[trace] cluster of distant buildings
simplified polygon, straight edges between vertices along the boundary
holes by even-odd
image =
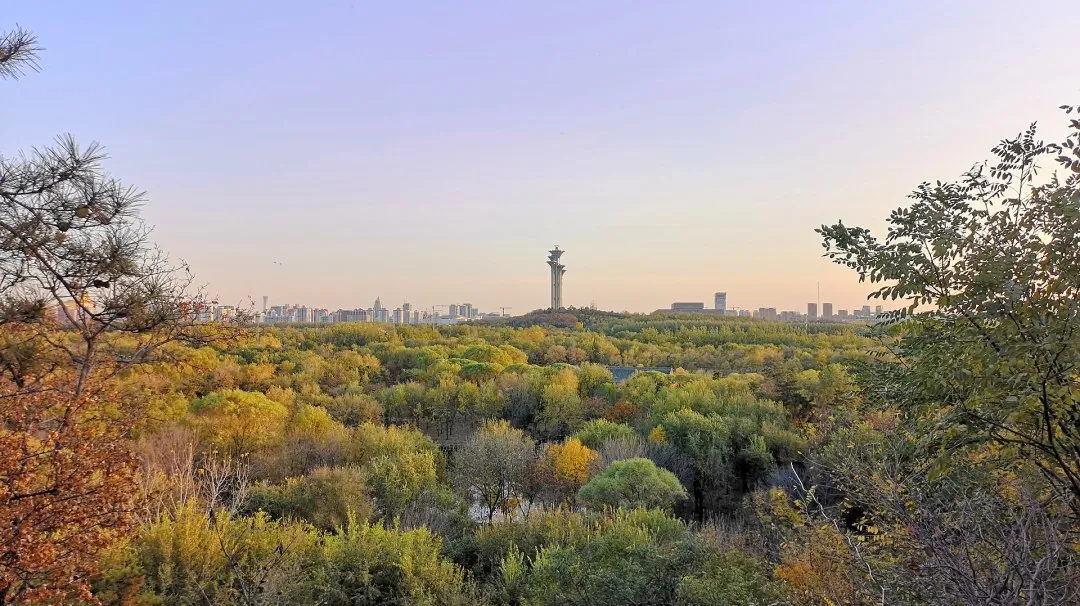
[[[872,310],[871,305],[863,305],[859,308],[851,310],[850,315],[848,309],[840,309],[834,315],[832,303],[822,303],[821,308],[821,316],[818,315],[818,307],[816,303],[808,303],[806,316],[808,319],[839,320],[851,319],[862,320],[870,320],[878,318],[884,313],[884,309],[882,305],[875,305]]]
[[[727,306],[727,292],[715,292],[714,297],[714,304],[712,308],[706,308],[704,302],[674,302],[669,309],[656,311],[664,312],[712,314],[769,320],[792,321],[818,321],[873,320],[884,313],[883,305],[877,305],[872,309],[870,305],[864,305],[860,308],[851,310],[841,309],[834,313],[833,303],[822,303],[820,316],[817,303],[808,303],[806,313],[788,310],[780,311],[773,307],[761,307],[755,310]]]
[[[380,298],[376,298],[372,307],[331,311],[325,308],[310,308],[304,305],[287,304],[268,306],[268,297],[264,296],[262,310],[254,314],[252,319],[255,323],[278,324],[307,323],[366,322],[401,324],[418,324],[447,325],[474,320],[506,317],[506,308],[502,308],[501,313],[482,313],[470,303],[432,306],[431,310],[414,308],[408,301],[392,310],[383,306]],[[674,302],[669,309],[656,310],[660,313],[695,313],[783,321],[871,321],[883,314],[883,306],[866,305],[853,310],[841,309],[834,313],[833,303],[822,303],[820,316],[817,303],[808,303],[806,313],[788,310],[780,311],[773,307],[761,307],[755,310],[728,306],[727,292],[714,292],[713,307],[707,309],[704,302]],[[563,277],[567,269],[560,259],[565,251],[556,246],[549,253],[547,263],[550,270],[551,310],[563,310]],[[239,316],[236,306],[214,305],[200,314],[199,319],[205,321],[227,321]]]
[[[254,323],[277,324],[306,323],[367,322],[401,324],[422,324],[447,325],[474,320],[501,317],[506,313],[482,312],[470,303],[433,306],[431,310],[414,308],[410,302],[404,302],[400,307],[389,309],[383,305],[380,298],[376,298],[372,307],[364,308],[330,310],[297,304],[268,305],[268,297],[264,296],[262,310],[254,313],[251,319]],[[200,321],[227,321],[238,317],[240,310],[234,305],[215,305],[206,309],[199,317]]]

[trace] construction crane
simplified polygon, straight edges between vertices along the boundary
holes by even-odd
[[[501,307],[500,308],[501,312],[501,316],[505,317],[507,314],[506,315],[506,310],[511,309],[513,308],[509,306],[503,306]]]

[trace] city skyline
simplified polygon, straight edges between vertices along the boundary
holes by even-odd
[[[40,72],[22,80],[4,100],[9,119],[0,153],[13,154],[69,132],[80,142],[101,141],[110,157],[103,167],[148,195],[143,211],[159,247],[184,262],[219,300],[237,302],[273,291],[283,300],[311,299],[337,309],[381,295],[387,300],[451,301],[466,294],[487,310],[510,305],[518,312],[548,307],[550,275],[535,256],[556,242],[573,252],[573,272],[562,304],[647,312],[680,300],[705,300],[721,284],[734,306],[803,309],[819,282],[832,301],[861,301],[870,289],[822,257],[816,227],[839,219],[876,229],[921,181],[956,178],[1001,139],[1038,120],[1049,140],[1057,139],[1058,106],[1076,97],[1073,60],[1080,13],[1061,0],[1024,12],[1005,2],[830,3],[771,6],[699,1],[628,5],[420,4],[246,2],[57,2],[5,5],[7,20],[31,26],[47,45]],[[296,31],[318,31],[318,41],[280,53],[281,40]],[[1065,45],[1048,54],[1042,42],[1051,38]],[[1000,86],[1000,73],[1015,74],[1011,87]]]
[[[435,323],[441,318],[455,321],[459,318],[470,320],[516,315],[506,312],[514,306],[498,305],[499,313],[479,311],[480,307],[469,303],[436,303],[415,306],[407,299],[397,308],[388,308],[381,303],[381,295],[377,295],[371,307],[341,306],[336,309],[309,305],[305,302],[269,304],[270,296],[263,294],[261,298],[263,307],[257,308],[255,297],[247,297],[248,304],[215,303],[215,309],[248,309],[260,316],[261,321],[274,316],[280,322],[309,322],[332,321],[364,321],[412,324]],[[849,308],[838,308],[834,315],[832,302],[823,302],[819,316],[818,302],[807,302],[805,313],[796,308],[728,304],[728,291],[714,291],[711,308],[703,301],[684,300],[671,303],[670,307],[658,308],[654,312],[710,312],[742,317],[770,319],[829,319],[849,317]],[[567,269],[560,259],[565,252],[556,245],[548,254],[550,296],[548,307],[525,307],[517,315],[538,310],[557,310],[569,307],[584,308],[588,307],[618,312],[651,313],[647,311],[610,308],[599,308],[594,298],[586,305],[566,305],[563,300],[563,278]],[[852,318],[869,318],[880,314],[885,306],[881,304],[858,303],[850,308]]]
[[[243,310],[257,315],[260,322],[269,317],[277,317],[277,322],[321,322],[320,317],[334,316],[326,321],[349,321],[418,324],[436,322],[440,319],[459,320],[472,320],[514,316],[533,311],[551,310],[553,307],[529,309],[514,314],[512,306],[499,306],[497,311],[483,311],[480,306],[468,302],[444,304],[415,305],[407,299],[396,308],[383,305],[381,296],[377,296],[370,307],[351,305],[336,308],[319,306],[302,299],[298,302],[278,302],[269,295],[263,295],[261,309],[254,298],[249,298],[247,303],[233,304],[216,301],[207,314],[220,316],[222,312],[213,310]],[[822,302],[820,313],[818,302],[806,302],[806,311],[773,306],[748,307],[727,305],[727,291],[716,291],[711,308],[703,301],[676,301],[666,307],[643,313],[686,312],[719,313],[730,316],[769,319],[813,319],[872,318],[887,310],[882,303],[860,303],[845,307],[834,306],[832,302]],[[632,311],[628,310],[602,309],[591,303],[586,305],[560,307],[595,308],[604,311]],[[304,311],[302,317],[287,317],[288,311],[283,314],[280,310]],[[551,300],[555,300],[554,283]]]
[[[602,297],[584,293],[563,301],[562,308],[585,308],[590,307],[613,312],[648,313],[661,309],[668,309],[673,301],[700,302],[708,308],[713,308],[706,297],[677,297],[673,294],[653,290],[648,301],[657,300],[656,306],[648,303],[634,307],[609,303]],[[316,301],[318,306],[329,309],[342,309],[355,308],[356,304],[376,298],[382,298],[388,301],[421,301],[421,298],[379,295],[379,289],[363,290],[363,294],[352,297],[339,295],[328,297],[309,295],[297,289],[282,290],[271,288],[271,291],[285,293],[275,300],[289,302]],[[504,297],[492,297],[490,301],[477,297],[472,297],[478,308],[497,310],[503,307],[514,310],[514,315],[551,308],[550,273],[548,269],[546,279],[541,278],[542,282],[538,296],[525,299],[519,295],[509,294]],[[783,295],[773,300],[763,296],[759,299],[746,299],[736,292],[725,293],[725,301],[730,300],[727,309],[746,309],[753,310],[766,307],[796,311],[805,310],[807,297],[812,297],[812,292]],[[254,309],[258,308],[264,295],[245,295],[231,299],[214,294],[213,298],[221,304]],[[857,297],[853,299],[844,298],[842,303],[836,303],[835,308],[857,309],[865,305],[874,306],[880,304],[878,300]],[[445,301],[461,301],[463,297],[437,295],[422,301],[443,301],[439,303],[419,303],[416,309],[430,311],[431,304],[446,307],[452,304]],[[415,288],[411,291],[425,291],[425,288]],[[514,301],[516,305],[498,303]],[[270,302],[276,298],[270,295]]]
[[[445,318],[454,319],[461,317],[454,311],[461,305],[466,306],[471,310],[478,310],[479,306],[468,303],[431,303],[429,308],[422,305],[415,307],[415,313],[421,315],[410,322],[408,314],[413,305],[406,298],[401,308],[392,310],[381,305],[381,295],[377,295],[371,308],[342,306],[333,311],[333,307],[316,307],[301,303],[282,304],[321,312],[325,315],[345,313],[344,319],[337,317],[330,321],[366,321],[421,324],[431,319]],[[834,315],[832,302],[824,302],[819,317],[817,302],[806,303],[806,314],[793,307],[783,306],[728,305],[728,291],[715,291],[708,311],[733,312],[726,315],[770,319],[781,318],[791,320],[805,317],[828,319],[848,317],[848,308],[838,308]],[[560,260],[565,251],[556,246],[548,251],[549,281],[549,297],[547,306],[519,308],[518,315],[532,311],[590,307],[607,311],[638,313],[652,313],[647,310],[604,308],[597,305],[595,297],[586,304],[566,304],[563,299],[563,278],[567,268]],[[686,300],[653,310],[657,312],[671,311],[682,312],[706,311],[706,302]],[[217,304],[216,308],[256,310],[265,315],[268,309],[269,295],[262,295],[262,309],[257,310],[256,297],[246,296],[247,303],[229,304]],[[861,302],[851,307],[852,318],[872,317],[869,311],[872,305]],[[501,313],[487,312],[481,315],[488,317],[513,316],[507,312],[514,306],[496,305]],[[483,319],[482,317],[465,314],[465,319]],[[817,295],[820,299],[820,283],[816,283]],[[878,315],[884,306],[875,304]],[[394,319],[393,312],[402,314],[399,319]],[[379,315],[381,309],[385,314]]]
[[[312,323],[367,322],[420,325],[424,324],[441,325],[455,324],[460,322],[505,317],[507,308],[501,308],[499,312],[485,312],[470,303],[457,303],[446,305],[434,305],[429,309],[415,307],[408,300],[395,307],[386,307],[378,296],[371,306],[333,309],[308,305],[304,303],[283,303],[268,305],[269,296],[263,295],[263,308],[256,311],[230,305],[213,305],[202,313],[201,320],[222,320],[242,312],[256,323]]]

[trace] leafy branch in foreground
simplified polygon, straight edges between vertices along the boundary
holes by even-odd
[[[1077,398],[1077,379],[1080,368],[1080,119],[1071,118],[1078,108],[1062,106],[1069,118],[1069,133],[1059,144],[1037,140],[1035,126],[993,148],[997,163],[977,165],[955,182],[922,183],[910,196],[915,202],[890,214],[888,235],[881,241],[865,229],[838,224],[819,228],[829,258],[856,271],[861,279],[882,285],[870,297],[907,300],[909,306],[889,317],[900,339],[893,353],[907,371],[893,375],[898,382],[889,392],[920,393],[919,402],[909,412],[938,417],[940,431],[931,436],[942,445],[952,441],[993,442],[1003,447],[1001,454],[1037,467],[1053,492],[1064,491],[1073,514],[1080,515],[1080,402]],[[1039,177],[1045,163],[1058,165],[1048,178]]]
[[[955,182],[922,183],[911,195],[912,205],[891,212],[886,238],[878,239],[867,229],[836,224],[819,228],[828,258],[857,272],[861,280],[880,285],[871,298],[904,300],[907,306],[889,315],[882,330],[885,346],[863,374],[865,409],[852,419],[836,419],[817,465],[846,499],[832,506],[861,516],[860,528],[873,527],[900,561],[881,570],[893,594],[971,604],[1072,604],[1080,593],[1075,545],[1080,515],[1080,403],[1077,396],[1080,359],[1080,128],[1075,106],[1062,106],[1070,122],[1066,138],[1055,144],[1037,139],[1035,125],[992,148],[997,162],[976,165]],[[1056,167],[1044,175],[1044,164]]]

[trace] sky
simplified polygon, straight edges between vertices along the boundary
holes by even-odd
[[[109,172],[148,194],[143,213],[159,246],[187,264],[222,303],[301,303],[327,309],[369,307],[377,295],[391,308],[406,300],[419,307],[468,301],[486,311],[506,305],[515,314],[549,305],[547,252],[555,243],[565,250],[564,304],[650,312],[676,301],[711,301],[714,291],[727,291],[729,307],[804,310],[820,282],[821,298],[845,309],[863,305],[870,288],[825,258],[814,227],[838,221],[878,229],[920,181],[953,178],[988,155],[993,144],[1038,120],[1049,139],[1063,131],[1059,104],[1080,102],[1080,12],[1072,1],[736,2],[420,2],[189,0],[185,2],[10,0],[0,3],[0,30],[17,23],[39,35],[42,72],[0,83],[0,154],[47,144],[62,132],[106,146]]]

